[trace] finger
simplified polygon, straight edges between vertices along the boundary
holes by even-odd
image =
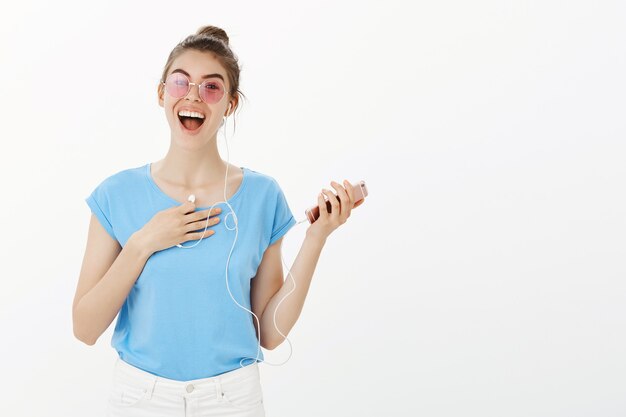
[[[186,241],[193,240],[197,240],[211,236],[215,234],[215,230],[207,230],[205,231],[193,233],[186,233],[185,236]]]
[[[199,211],[194,211],[185,214],[184,220],[185,224],[190,224],[197,221],[205,221],[207,218],[207,216],[213,216],[219,215],[221,212],[221,208],[215,208],[211,211],[210,209]],[[209,215],[209,211],[211,214]]]
[[[195,203],[188,201],[183,204],[181,204],[178,208],[179,212],[180,212],[183,214],[187,214],[191,212],[195,211]]]
[[[329,201],[330,201],[331,207],[331,211],[329,215],[335,217],[339,215],[340,208],[339,206],[339,202],[336,195],[331,191],[327,189],[323,189],[324,194],[327,196]]]
[[[346,206],[351,200],[346,189],[340,184],[334,181],[331,181],[331,185],[337,192],[336,194],[339,198],[342,207],[342,209],[345,202]]]
[[[353,206],[355,201],[355,193],[354,188],[351,183],[344,179],[343,184],[350,198],[350,202],[351,202],[350,206]]]
[[[334,181],[331,181],[331,184],[336,191],[340,201],[340,210],[339,215],[341,219],[345,220],[349,217],[350,213],[350,209],[352,206],[350,199],[345,189],[338,183]]]
[[[204,219],[189,223],[185,226],[186,230],[186,232],[192,231],[196,231],[202,229],[203,231],[205,227],[210,227],[216,225],[221,220],[217,217],[213,217],[207,221],[207,219]]]
[[[215,216],[220,214],[222,210],[218,207],[215,207],[217,208],[209,209],[197,212],[197,215],[191,220],[203,220],[207,218],[207,216]]]
[[[329,215],[325,198],[323,193],[320,193],[318,196],[319,218],[327,219]]]

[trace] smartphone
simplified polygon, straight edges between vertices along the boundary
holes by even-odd
[[[354,193],[354,204],[363,199],[368,195],[368,190],[364,181],[360,181],[357,185],[352,184]],[[315,205],[305,210],[305,214],[307,218],[311,224],[319,218],[319,206]],[[332,205],[325,195],[323,195],[326,202],[326,206],[329,213],[331,212]],[[335,198],[340,199],[335,193]]]

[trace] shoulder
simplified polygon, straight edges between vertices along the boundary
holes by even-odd
[[[116,190],[123,189],[138,183],[142,179],[145,174],[146,165],[141,165],[143,166],[134,167],[116,171],[106,177],[100,183],[99,187],[109,190]]]
[[[272,176],[268,174],[246,167],[248,171],[248,176],[247,180],[253,184],[256,190],[261,190],[265,192],[275,192],[280,190],[280,187],[276,179]]]

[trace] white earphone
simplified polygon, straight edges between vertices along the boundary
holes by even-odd
[[[229,230],[233,230],[233,228],[229,228],[225,219],[229,215],[233,216],[235,227],[235,238],[229,254],[226,266],[226,286],[231,297],[238,306],[254,316],[257,321],[258,334],[257,335],[258,343],[257,358],[246,357],[240,361],[240,366],[243,367],[242,362],[245,358],[254,359],[254,363],[260,361],[259,355],[260,351],[260,320],[254,313],[238,303],[233,296],[230,290],[228,280],[228,268],[232,252],[238,236],[238,223],[236,214],[231,206],[226,200],[226,191],[229,155],[228,146],[224,128],[224,135],[227,151],[227,160],[224,190],[224,203],[230,208],[230,212],[225,215],[224,220],[224,226]],[[288,274],[291,278],[293,282],[293,289],[283,297],[276,307],[273,318],[274,325],[276,329],[285,340],[289,343],[290,349],[289,357],[283,363],[277,364],[273,364],[264,360],[261,362],[274,366],[281,365],[287,362],[291,356],[292,352],[291,343],[288,337],[281,332],[276,323],[276,313],[280,304],[296,289],[296,283],[288,267]],[[198,242],[189,246],[183,246],[177,243],[176,247],[187,249],[192,248],[200,243],[206,232],[209,220],[209,216],[207,216],[206,223],[203,234]],[[188,201],[195,202],[195,195],[191,193],[188,197]],[[306,218],[294,224],[297,225],[308,220]],[[218,202],[211,206],[209,213],[212,212],[213,208]],[[281,252],[281,261],[284,266],[287,267],[282,257]],[[222,125],[225,125],[226,116],[224,115]],[[232,103],[229,103],[227,114],[230,110]]]

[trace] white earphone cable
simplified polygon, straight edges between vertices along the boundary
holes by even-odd
[[[244,367],[241,362],[246,359],[254,359],[254,363],[259,361],[273,366],[277,366],[282,365],[288,361],[292,354],[293,349],[289,338],[281,332],[276,323],[276,314],[280,305],[296,288],[296,282],[288,267],[288,277],[291,277],[294,286],[292,290],[283,297],[276,307],[273,317],[273,322],[276,329],[280,334],[289,343],[290,349],[289,357],[284,362],[277,364],[270,363],[265,360],[261,361],[259,357],[260,349],[260,320],[254,313],[237,302],[230,291],[228,277],[228,269],[231,255],[238,237],[238,222],[236,214],[231,206],[228,202],[226,197],[227,181],[229,161],[229,156],[228,141],[226,137],[226,130],[225,126],[226,117],[224,115],[222,125],[224,128],[224,135],[227,151],[227,160],[224,190],[224,203],[230,208],[230,212],[224,216],[224,226],[229,230],[233,230],[233,228],[229,228],[226,222],[227,215],[232,215],[235,223],[235,238],[229,254],[226,266],[226,285],[229,293],[234,302],[240,307],[254,316],[256,320],[258,329],[257,333],[258,345],[256,358],[248,357],[244,357],[240,362],[240,366]],[[208,216],[203,233],[200,239],[194,245],[184,246],[177,244],[176,246],[180,248],[187,249],[192,248],[199,244],[203,238],[206,232],[210,216]],[[306,218],[297,222],[294,226],[307,221]],[[217,202],[211,206],[209,213],[211,213],[214,206],[221,202]],[[284,266],[287,267],[282,256],[281,251],[281,261]],[[229,111],[231,104],[229,104]]]

